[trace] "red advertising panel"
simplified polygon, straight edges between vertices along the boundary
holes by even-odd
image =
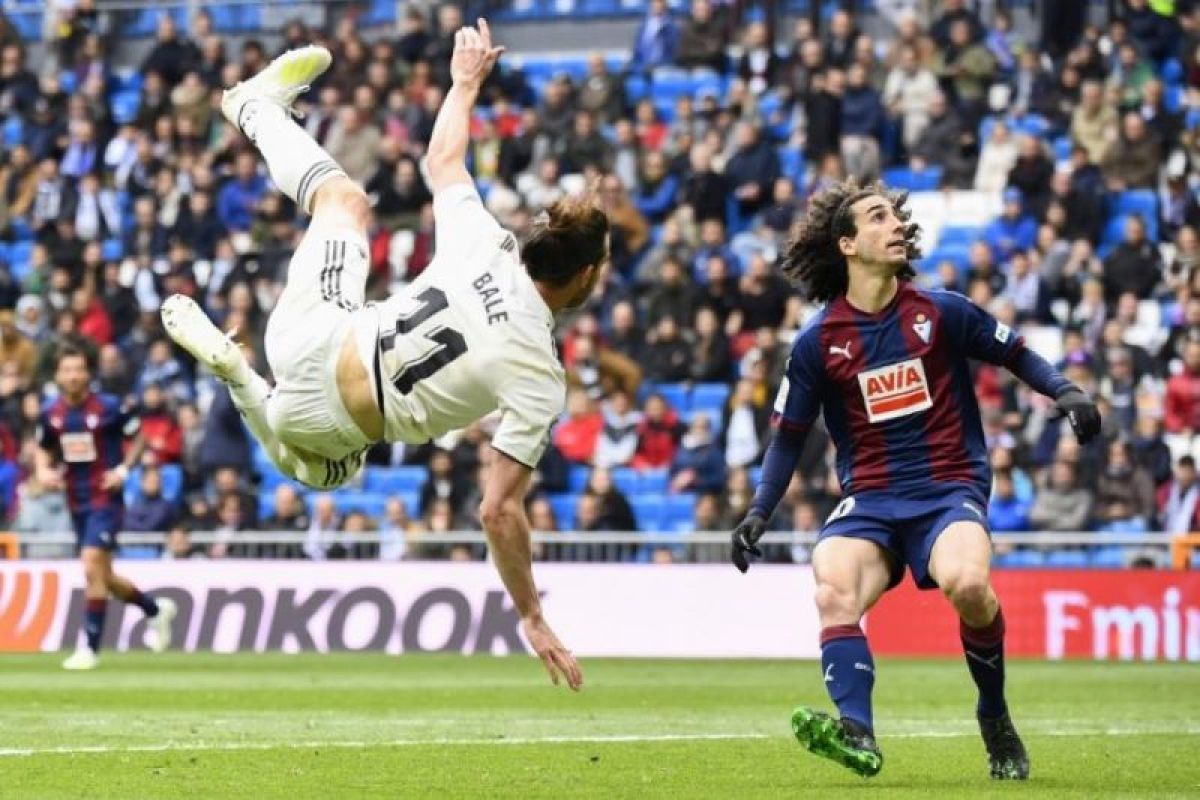
[[[1097,571],[1011,570],[993,572],[993,583],[1003,605],[1007,627],[1006,647],[1010,655],[1056,659],[1067,658],[1200,661],[1200,573],[1132,570]],[[957,618],[946,599],[937,591],[919,592],[908,581],[888,594],[868,616],[867,629],[873,651],[882,655],[961,655]]]

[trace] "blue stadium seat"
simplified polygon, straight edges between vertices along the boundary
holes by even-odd
[[[980,239],[983,233],[983,228],[971,226],[947,226],[940,231],[937,247],[970,246]]]
[[[1013,552],[997,556],[993,562],[997,567],[1015,568],[1034,567],[1042,566],[1045,562],[1045,556],[1041,551],[1033,550],[1017,550]]]
[[[1043,565],[1047,567],[1076,568],[1088,567],[1089,559],[1087,552],[1080,550],[1055,550],[1047,554]]]
[[[646,396],[656,393],[661,395],[670,407],[679,414],[686,413],[690,408],[690,386],[685,383],[655,383],[646,385],[643,394]]]
[[[140,93],[143,82],[143,77],[141,73],[135,70],[129,69],[119,69],[114,74],[114,91],[123,91],[136,93]]]
[[[364,513],[369,517],[382,518],[388,497],[380,494],[368,492],[360,492],[338,491],[333,494],[335,505],[339,513],[344,514],[356,511]],[[310,512],[317,495],[309,496],[309,504]]]
[[[941,182],[943,170],[938,166],[930,166],[922,170],[915,170],[905,167],[892,168],[884,171],[883,175],[885,183],[892,188],[904,189],[910,191],[932,191],[937,189]]]
[[[162,487],[162,496],[167,500],[173,503],[178,503],[182,497],[183,487],[183,475],[182,468],[176,464],[164,464],[159,467]],[[142,467],[137,467],[130,471],[126,479],[123,494],[126,505],[131,505],[138,502],[142,499],[141,482],[143,471]]]
[[[103,241],[102,246],[102,257],[104,261],[119,261],[123,256],[123,244],[121,240],[116,238]]]
[[[1175,58],[1169,58],[1162,63],[1159,69],[1159,73],[1162,80],[1169,85],[1174,84],[1179,84],[1183,81],[1184,75],[1183,67],[1179,60]]]
[[[673,102],[675,98],[681,95],[690,95],[694,93],[692,79],[690,73],[686,70],[670,67],[662,67],[654,71],[650,86],[651,94],[656,100],[665,99]]]
[[[618,467],[610,470],[610,474],[615,487],[628,497],[643,490],[641,483],[641,476],[639,472],[629,467]]]
[[[126,124],[132,122],[136,117],[140,101],[140,95],[136,92],[123,90],[113,96],[112,101],[113,118],[119,124]]]
[[[719,415],[723,415],[730,392],[730,385],[722,383],[699,383],[692,388],[690,407],[692,411],[715,411]]]
[[[154,35],[160,12],[148,8],[129,12],[120,28],[121,36],[130,38],[149,37]]]
[[[649,85],[646,79],[643,75],[630,75],[625,81],[626,94],[628,101],[632,103],[636,103],[649,94]]]
[[[1128,190],[1117,193],[1110,198],[1110,216],[1122,216],[1132,214],[1139,214],[1148,221],[1158,219],[1158,201],[1154,191],[1142,189],[1144,190]]]
[[[419,492],[427,479],[428,471],[425,466],[378,467],[372,466],[365,469],[363,491],[385,494],[392,494],[410,492]]]
[[[3,133],[3,139],[5,147],[12,148],[21,143],[23,134],[23,123],[21,119],[15,115],[10,117],[4,122]]]
[[[1056,161],[1069,161],[1073,145],[1073,141],[1069,135],[1064,135],[1054,139],[1053,144],[1054,157]]]
[[[547,499],[553,511],[560,530],[570,530],[574,527],[579,495],[574,493],[567,493],[563,494],[547,494]]]
[[[61,71],[58,77],[61,90],[67,94],[71,94],[75,92],[78,86],[78,79],[75,73],[71,71]]]
[[[1090,562],[1092,567],[1117,569],[1126,567],[1128,560],[1124,548],[1117,546],[1103,546],[1095,549],[1090,555]]]
[[[657,493],[662,494],[666,493],[669,482],[669,471],[666,469],[644,470],[638,474],[638,492],[643,493]]]
[[[35,236],[34,232],[30,226],[27,218],[21,217],[13,217],[9,222],[11,231],[16,242],[29,242],[31,247]]]
[[[13,13],[7,14],[8,19],[13,25],[21,39],[27,41],[40,41],[42,37],[42,11]]]
[[[18,241],[10,245],[8,254],[11,270],[14,277],[17,277],[18,273],[22,275],[27,274],[29,270],[34,242],[30,241]]]
[[[393,0],[371,0],[367,13],[362,17],[362,22],[368,25],[388,24],[396,22],[397,3]]]
[[[572,492],[582,492],[586,487],[592,469],[586,465],[572,465],[568,475],[568,489]]]
[[[122,559],[137,560],[154,560],[160,558],[159,549],[151,545],[131,545],[118,547],[118,557]]]
[[[662,495],[658,494],[641,494],[630,497],[630,502],[639,530],[645,532],[662,531],[664,524],[664,513],[666,504]]]
[[[671,495],[666,498],[666,507],[664,523],[664,528],[670,531],[689,532],[694,529],[694,514],[696,498],[694,494],[688,494]]]
[[[921,259],[920,270],[935,270],[942,261],[951,261],[961,270],[966,269],[969,263],[969,245],[958,245],[944,246],[940,245]]]
[[[1182,107],[1185,91],[1183,86],[1175,84],[1166,86],[1164,90],[1163,101],[1164,106],[1167,111],[1173,114],[1178,112]]]
[[[806,163],[803,153],[798,148],[784,146],[777,149],[781,171],[783,175],[791,179],[796,186],[797,190],[801,190],[806,168]]]

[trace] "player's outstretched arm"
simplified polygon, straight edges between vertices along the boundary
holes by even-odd
[[[452,85],[437,116],[426,156],[426,164],[431,189],[435,195],[444,188],[457,183],[471,183],[472,179],[466,168],[466,153],[469,141],[470,114],[482,85],[505,48],[492,46],[490,29],[485,19],[479,18],[477,28],[463,27],[456,34],[451,63]]]
[[[521,617],[523,630],[535,652],[545,665],[552,681],[557,685],[562,676],[573,691],[582,687],[582,673],[573,655],[561,642],[543,618],[539,595],[533,578],[529,522],[524,511],[524,499],[531,478],[532,470],[498,450],[493,450],[494,455],[488,473],[480,514],[490,546],[492,559]]]
[[[749,567],[748,556],[762,557],[762,553],[757,546],[757,542],[765,532],[767,523],[787,489],[798,465],[807,433],[807,426],[794,426],[781,422],[775,431],[764,456],[762,475],[746,516],[732,534],[732,562],[740,572],[745,573]]]

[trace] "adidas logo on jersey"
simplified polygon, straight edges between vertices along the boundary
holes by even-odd
[[[928,384],[921,360],[917,358],[861,373],[857,376],[870,423],[877,423],[919,412],[930,408],[932,403]]]

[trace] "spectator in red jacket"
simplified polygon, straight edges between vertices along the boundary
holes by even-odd
[[[1180,433],[1190,436],[1200,431],[1200,341],[1191,341],[1186,345],[1183,355],[1183,370],[1168,381],[1164,405],[1165,429],[1170,433]]]
[[[682,430],[676,411],[668,406],[664,398],[658,394],[652,394],[646,399],[643,409],[643,418],[638,427],[638,445],[631,463],[632,467],[639,470],[662,469],[668,468],[673,461]]]
[[[146,444],[147,452],[153,454],[157,464],[180,463],[183,451],[183,432],[172,409],[167,405],[165,393],[160,385],[155,382],[147,385],[142,392],[141,431]]]
[[[603,426],[603,417],[595,408],[584,389],[573,389],[568,393],[567,406],[568,417],[560,423],[554,432],[554,444],[567,460],[577,464],[587,464],[591,462],[596,448],[598,437]]]

